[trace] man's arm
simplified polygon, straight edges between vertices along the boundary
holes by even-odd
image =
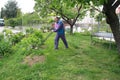
[[[58,28],[53,31],[56,32],[61,28],[63,23],[61,22],[58,23]]]

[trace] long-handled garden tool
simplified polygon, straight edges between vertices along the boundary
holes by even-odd
[[[44,43],[53,33],[54,32],[50,32],[42,42],[43,45]]]

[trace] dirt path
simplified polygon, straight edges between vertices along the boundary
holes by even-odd
[[[25,57],[23,63],[26,64],[30,65],[31,66],[37,63],[43,63],[45,60],[45,56],[41,55],[43,56],[29,56]]]

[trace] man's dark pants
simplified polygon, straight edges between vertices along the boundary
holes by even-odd
[[[56,34],[55,41],[55,49],[58,49],[59,39],[61,38],[66,48],[68,48],[68,46],[65,36],[65,34]]]

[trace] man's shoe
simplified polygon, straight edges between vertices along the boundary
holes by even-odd
[[[66,47],[67,50],[69,47]]]
[[[58,50],[58,48],[55,48],[55,50]]]

